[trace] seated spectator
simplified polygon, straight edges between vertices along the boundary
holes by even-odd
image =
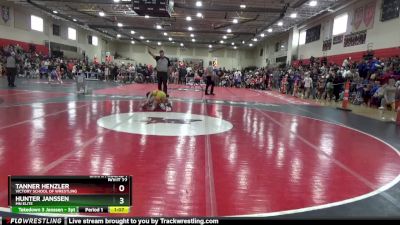
[[[395,81],[394,79],[390,79],[387,85],[384,90],[384,94],[382,99],[381,102],[381,106],[379,109],[383,110],[386,108],[394,109],[395,107],[395,99],[397,88],[393,85],[395,85]]]

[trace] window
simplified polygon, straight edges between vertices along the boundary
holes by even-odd
[[[88,44],[92,45],[92,36],[90,35],[88,35]]]
[[[60,26],[55,24],[53,24],[53,35],[56,36],[60,36]]]
[[[306,41],[306,30],[300,32],[299,41],[299,45],[304,45]]]
[[[344,14],[342,14],[334,18],[333,29],[332,35],[334,36],[337,35],[345,33],[347,30],[348,14],[346,13]]]
[[[94,46],[98,46],[98,37],[97,36],[93,36],[92,39],[92,43]]]
[[[76,29],[72,28],[69,27],[68,30],[68,39],[72,40],[76,40]]]
[[[280,49],[280,42],[276,42],[275,47],[275,52],[278,52]]]
[[[43,32],[43,20],[42,18],[37,16],[31,15],[31,29],[34,30],[38,31]]]

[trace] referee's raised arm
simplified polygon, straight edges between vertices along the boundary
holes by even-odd
[[[149,50],[148,49],[148,53],[155,59],[156,56]]]

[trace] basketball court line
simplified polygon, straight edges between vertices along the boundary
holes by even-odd
[[[395,198],[384,191],[392,187],[397,184],[400,180],[400,174],[392,181],[378,189],[370,182],[365,178],[349,168],[338,160],[334,159],[327,154],[323,151],[319,150],[317,146],[313,144],[299,134],[285,128],[284,124],[283,124],[272,117],[265,112],[266,111],[277,112],[272,110],[263,110],[258,108],[254,108],[268,118],[277,125],[284,129],[288,130],[290,133],[294,133],[296,137],[309,146],[318,152],[320,152],[326,157],[333,161],[337,165],[344,170],[349,173],[363,183],[373,191],[363,195],[353,198],[338,202],[346,202],[342,204],[345,204],[353,202],[370,197],[377,194],[381,194],[384,198],[390,202],[395,206],[400,209],[400,202],[395,199]],[[375,139],[385,144],[395,151],[400,158],[400,152],[396,150],[393,146],[382,140],[369,134],[336,122],[326,121],[305,116],[282,112],[277,113],[287,114],[307,118],[340,126],[347,128],[366,135]],[[256,214],[242,215],[245,216],[255,215],[262,216],[275,216],[294,213],[301,212],[306,212],[304,210],[308,211],[326,208],[336,206],[335,203],[329,203],[329,204],[318,206],[299,209],[300,211],[289,210],[281,212],[285,214],[280,214],[280,212],[272,213],[260,214]],[[291,106],[299,109],[301,109],[297,106]],[[230,91],[232,95],[236,95],[234,93]],[[357,199],[362,196],[364,198]],[[348,200],[355,200],[353,201],[346,201]],[[310,111],[304,110],[302,110],[308,112]],[[369,194],[374,193],[371,195]]]
[[[356,202],[365,199],[369,198],[376,195],[382,195],[385,199],[389,201],[393,204],[399,209],[399,205],[392,200],[395,198],[385,192],[400,182],[400,173],[397,177],[390,182],[375,190],[366,194],[336,202],[321,205],[317,206],[308,207],[297,209],[281,211],[276,212],[264,213],[252,214],[238,215],[233,217],[269,217],[300,213],[324,209]],[[396,152],[400,158],[400,152],[395,148],[391,145],[385,141],[378,138],[372,135],[340,123],[327,121],[306,116],[289,113],[270,110],[264,110],[258,109],[264,111],[268,111],[306,118],[314,120],[328,123],[346,128],[364,134],[385,144],[391,149]]]
[[[59,111],[53,112],[55,113],[46,114],[42,116],[36,117],[26,120],[16,123],[8,125],[1,127],[0,126],[0,130],[6,129],[12,127],[27,123],[31,122],[35,120],[44,118],[57,115],[61,113],[63,113],[72,109],[79,109],[86,106],[90,105],[90,103],[88,103],[74,108],[70,108]]]
[[[312,211],[338,206],[351,203],[365,199],[374,196],[378,194],[386,195],[386,193],[381,193],[389,189],[395,185],[400,182],[400,175],[393,180],[387,184],[373,191],[363,195],[341,201],[326,204],[318,206],[315,206],[298,209],[289,210],[276,212],[267,213],[249,214],[245,215],[229,216],[232,217],[267,217],[284,215]],[[286,112],[282,112],[273,110],[267,110],[255,108],[258,110],[263,111],[268,111],[280,113],[287,114],[295,116],[303,117],[311,119],[328,123],[344,127],[366,135],[379,141],[387,145],[400,156],[400,154],[397,149],[392,146],[388,143],[372,135],[356,129],[337,122],[338,121],[327,121],[310,117]],[[0,207],[0,211],[6,212],[10,212],[9,208]],[[317,114],[311,112],[300,108],[299,109],[303,111],[317,115]],[[44,213],[44,216],[56,216],[55,214],[49,215]],[[231,107],[239,107],[244,108],[241,106],[234,105]],[[67,216],[73,216],[72,214]],[[292,107],[296,107],[291,105]]]
[[[206,214],[210,216],[217,216],[217,204],[216,200],[215,183],[212,155],[211,147],[210,136],[208,133],[205,137],[205,171],[206,193]],[[202,106],[203,104],[203,114],[209,117],[208,113],[206,101],[203,93],[202,97],[203,101]],[[204,121],[206,130],[210,129],[207,125],[206,121]]]
[[[110,129],[103,129],[100,134],[98,134],[95,136],[86,141],[80,148],[73,150],[63,155],[56,160],[49,164],[39,171],[36,175],[42,175],[60,164],[68,158],[72,156],[74,154],[78,152],[82,151],[87,147],[98,139],[98,138],[103,136],[108,133],[114,131]],[[128,121],[133,118],[133,115],[124,120],[114,125],[113,128],[117,127],[123,123]],[[9,208],[0,207],[0,211],[10,212]],[[4,197],[0,197],[0,201],[4,200]],[[32,215],[28,213],[27,213],[26,215]],[[51,216],[55,216],[53,213]],[[35,215],[40,215],[38,214],[32,214]],[[47,214],[42,214],[45,215]]]
[[[34,91],[24,90],[19,90],[18,89],[19,93],[7,94],[0,94],[0,97],[7,96],[23,95],[27,94],[31,94],[32,92],[37,93],[47,93],[47,92],[32,90]],[[6,89],[2,89],[0,90],[4,90]]]

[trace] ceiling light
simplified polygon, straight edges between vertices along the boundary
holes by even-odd
[[[73,19],[74,22],[77,22],[77,19]]]
[[[105,15],[106,14],[102,11],[100,11],[99,14],[99,16],[104,17]]]
[[[239,23],[238,22],[238,19],[233,19],[232,23],[233,22],[235,24]]]
[[[234,45],[234,49],[237,49],[236,45],[235,47]]]
[[[207,46],[210,48],[212,48],[212,45]]]
[[[172,41],[173,44],[176,42]]]
[[[134,42],[132,39],[131,44],[135,44],[135,40]]]
[[[145,38],[142,36],[138,37],[143,40]]]
[[[251,47],[254,45],[251,43],[248,45]]]
[[[190,31],[194,30],[193,29],[193,28],[189,26],[188,29]]]
[[[172,41],[172,38],[170,37],[167,39],[170,41]]]
[[[312,7],[318,6],[317,5],[317,1],[315,0],[311,0],[313,1],[310,1],[309,5]]]
[[[58,11],[54,10],[53,12],[54,14],[58,14]]]
[[[192,38],[192,42],[195,42],[197,40],[193,39]]]
[[[161,44],[161,42],[156,43],[160,46]]]
[[[186,19],[186,21],[191,21],[193,19],[189,16],[187,16]]]
[[[297,13],[293,13],[289,16],[292,18],[296,18],[297,17]]]
[[[224,34],[223,39],[227,39],[227,36],[225,35]]]
[[[149,17],[149,15],[145,15],[145,18],[148,19]]]
[[[135,31],[133,30],[130,31],[131,34],[135,34]]]
[[[233,31],[229,28],[228,30],[227,28],[227,32],[230,33]]]
[[[284,48],[286,46],[282,45],[281,44],[281,48]]]
[[[236,44],[234,43],[233,41],[231,44],[232,46]]]
[[[261,33],[260,36],[263,37],[266,35],[263,33]]]
[[[147,40],[145,41],[148,43],[151,41]]]
[[[283,22],[282,21],[278,22],[277,26],[278,25],[279,26],[283,26]]]
[[[196,6],[198,7],[202,7],[202,1],[196,1]]]
[[[199,12],[195,15],[200,18],[203,17],[202,13]]]
[[[119,34],[117,34],[117,38],[120,38],[122,36]]]
[[[242,44],[245,44],[245,41],[243,39]]]
[[[161,29],[162,28],[160,24],[159,26],[157,23],[156,28],[157,29]]]
[[[268,31],[270,33],[274,30],[271,28],[269,28]]]
[[[185,45],[182,43],[180,43],[180,46],[183,47]]]
[[[259,40],[256,38],[254,38],[253,41],[256,42]]]
[[[225,42],[222,40],[219,42],[222,44]]]
[[[168,35],[165,31],[163,34],[164,36],[168,36]]]
[[[241,9],[245,9],[246,7],[246,5],[245,4],[241,4],[240,7]]]
[[[116,3],[120,2],[120,0],[112,0]]]
[[[117,25],[118,27],[122,27],[124,25],[121,23],[117,23]]]
[[[194,37],[194,34],[190,34],[190,37]]]

